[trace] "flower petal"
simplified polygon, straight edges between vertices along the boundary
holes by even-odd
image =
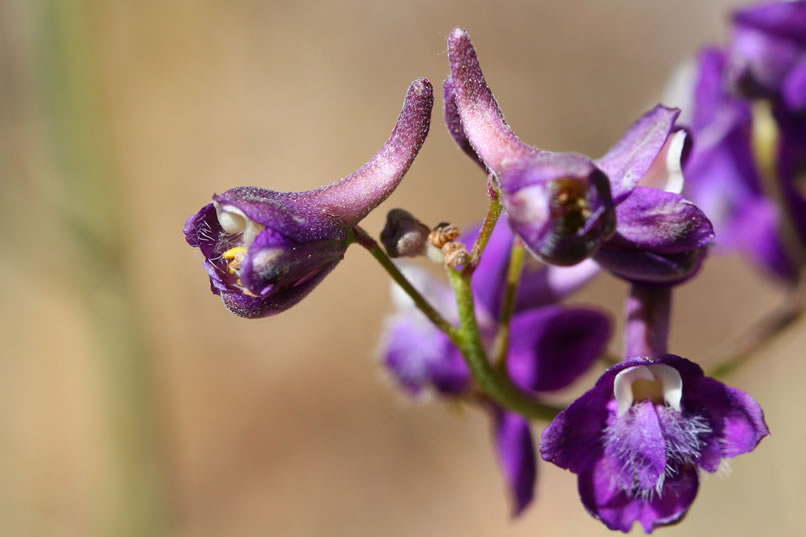
[[[660,153],[671,133],[680,111],[658,105],[643,116],[632,125],[622,139],[595,163],[609,176],[613,198],[617,204],[629,194],[647,172]]]
[[[494,410],[495,428],[495,442],[502,471],[509,487],[513,505],[512,516],[518,516],[530,504],[534,497],[537,468],[534,443],[531,434],[529,422],[520,415],[497,408]]]
[[[686,514],[697,494],[699,481],[696,469],[687,467],[683,472],[666,479],[662,492],[653,496],[649,499],[631,496],[616,486],[612,478],[613,472],[618,471],[618,461],[606,457],[598,461],[595,468],[579,475],[578,488],[581,499],[587,511],[593,516],[604,523],[609,529],[621,531],[626,533],[630,531],[635,521],[639,521],[647,533],[651,533],[655,528],[677,522]]]
[[[632,358],[613,366],[603,373],[594,386],[565,409],[561,411],[543,432],[541,446],[541,454],[543,459],[576,473],[590,470],[602,454],[602,434],[609,416],[608,403],[613,397],[613,382],[615,377],[621,370],[638,365],[645,365],[652,362],[643,358]]]
[[[512,320],[511,331],[510,353],[507,364],[512,380],[523,389],[535,391],[550,391],[565,388],[587,371],[594,362],[603,354],[611,334],[611,324],[608,316],[595,309],[578,307],[548,306],[516,315]]]
[[[684,378],[684,405],[689,412],[705,416],[713,430],[713,442],[718,444],[720,457],[729,458],[754,450],[762,438],[770,434],[761,407],[751,396],[741,390],[728,386],[710,377]],[[714,457],[714,450],[706,450],[699,464],[709,471],[716,471],[719,465],[719,459]]]
[[[597,261],[617,275],[630,281],[647,282],[678,282],[692,276],[699,267],[708,246],[714,238],[713,227],[702,211],[680,195],[644,187],[636,187],[630,196],[617,207],[618,228],[614,237],[607,241],[595,256]]]
[[[410,312],[403,311],[388,320],[385,326],[381,347],[383,364],[402,388],[412,395],[417,395],[426,388],[433,387],[443,394],[454,394],[461,393],[469,386],[470,374],[464,361],[446,335],[440,331],[421,315]]]

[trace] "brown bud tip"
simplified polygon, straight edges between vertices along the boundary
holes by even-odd
[[[429,235],[429,228],[404,209],[392,209],[387,215],[386,224],[380,236],[381,241],[390,257],[415,257],[424,253]]]
[[[442,246],[441,250],[444,256],[444,261],[445,265],[455,268],[465,265],[469,262],[470,256],[464,244],[460,242],[448,242]]]
[[[441,248],[448,243],[452,242],[459,237],[460,231],[458,227],[449,223],[439,223],[430,234],[428,238],[431,244],[438,248]]]

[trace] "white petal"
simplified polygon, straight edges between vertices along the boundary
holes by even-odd
[[[617,374],[614,380],[614,395],[618,403],[618,411],[617,415],[621,417],[627,412],[634,402],[634,397],[632,388],[632,384],[638,380],[652,381],[656,379],[652,374],[647,366],[635,366],[623,370]]]
[[[652,187],[672,193],[681,193],[684,185],[684,179],[681,162],[682,153],[687,135],[685,131],[681,130],[669,135],[663,147],[644,176],[639,182],[639,186]]]
[[[663,364],[654,364],[648,367],[656,379],[661,382],[665,403],[670,407],[679,412],[681,410],[682,388],[682,379],[679,372],[673,367]]]

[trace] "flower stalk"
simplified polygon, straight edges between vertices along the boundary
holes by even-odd
[[[667,353],[670,315],[671,311],[671,287],[665,286],[651,286],[639,284],[633,284],[630,289],[630,294],[626,303],[625,352],[625,359],[636,357],[657,357]]]

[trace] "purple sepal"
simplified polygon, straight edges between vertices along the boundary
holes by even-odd
[[[514,383],[525,390],[546,392],[565,388],[586,372],[605,350],[611,334],[611,323],[608,316],[595,309],[576,307],[546,306],[546,307],[524,312],[513,317],[511,329],[510,354],[507,363],[509,374]]]
[[[487,167],[479,158],[472,146],[465,133],[464,129],[456,102],[455,87],[452,79],[448,78],[443,82],[444,104],[444,114],[447,127],[451,136],[460,149],[466,154],[484,170],[487,171]]]
[[[348,244],[348,231],[390,195],[410,167],[428,132],[434,91],[427,79],[417,79],[410,86],[395,128],[381,151],[358,171],[332,184],[307,192],[278,192],[256,187],[236,187],[213,197],[213,201],[187,220],[184,231],[188,244],[200,248],[205,258],[204,266],[209,276],[213,293],[219,294],[227,307],[236,314],[252,318],[276,314],[296,304],[331,271],[343,256]]]
[[[666,143],[675,126],[675,122],[681,111],[658,105],[640,118],[630,127],[622,138],[603,156],[596,161],[596,165],[602,169],[610,179],[612,195],[616,205],[626,198],[650,169]]]
[[[580,496],[587,510],[611,529],[628,532],[635,521],[641,522],[647,532],[680,519],[693,501],[697,491],[697,466],[712,472],[718,468],[720,460],[753,450],[769,432],[760,405],[746,393],[704,376],[700,366],[678,356],[668,354],[655,359],[632,358],[608,369],[592,388],[559,414],[543,432],[541,453],[544,459],[578,474]],[[642,366],[668,368],[661,371],[671,384],[669,395],[663,391],[660,401],[650,398],[629,399],[624,410],[614,393],[614,381],[620,372]]]
[[[616,234],[604,244],[595,256],[595,260],[615,274],[632,282],[670,284],[684,281],[696,273],[714,237],[713,227],[702,211],[692,203],[684,199],[681,195],[639,186],[617,207],[618,228]]]
[[[497,408],[492,409],[494,421],[494,439],[500,465],[508,486],[512,502],[512,516],[515,517],[521,514],[534,498],[537,473],[537,466],[534,443],[528,421],[520,415]]]
[[[432,387],[439,392],[446,395],[462,393],[470,386],[470,373],[462,357],[447,336],[436,328],[421,315],[415,312],[402,312],[388,321],[384,338],[382,358],[387,369],[398,384],[412,395],[419,395],[425,388]]]

